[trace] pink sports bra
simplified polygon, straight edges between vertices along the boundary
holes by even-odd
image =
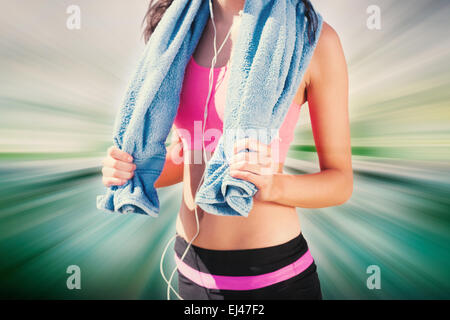
[[[183,148],[190,150],[202,150],[202,130],[204,110],[208,92],[209,75],[210,69],[196,63],[192,55],[187,66],[180,98],[180,103],[177,114],[174,121],[175,128],[183,143]],[[226,87],[229,75],[228,66],[222,66],[224,67],[214,68],[213,87],[209,103],[204,137],[205,145],[205,149],[210,152],[213,152],[222,133],[225,103],[226,97]],[[279,131],[279,137],[278,146],[280,162],[284,162],[289,146],[293,139],[294,132],[300,113],[300,105],[293,102],[290,107],[282,125]],[[277,142],[274,139],[270,145],[274,151],[273,144]]]

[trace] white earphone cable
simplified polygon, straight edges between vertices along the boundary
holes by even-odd
[[[212,91],[214,72],[214,68],[218,55],[222,49],[231,34],[232,28],[230,28],[226,37],[218,51],[216,45],[216,40],[217,32],[214,20],[214,16],[213,11],[211,0],[209,0],[209,6],[211,18],[214,30],[214,56],[212,60],[211,65],[209,76],[209,89],[204,110],[204,116],[202,128],[202,156],[205,163],[205,168],[208,162],[204,140],[204,134],[206,123],[209,102]],[[170,290],[172,290],[180,300],[184,300],[172,286],[171,283],[174,275],[177,270],[176,266],[167,280],[163,270],[163,260],[166,253],[171,242],[175,239],[177,235],[174,235],[169,241],[163,251],[160,262],[160,271],[162,276],[164,280],[168,285],[167,290],[167,299],[170,300]],[[197,211],[197,204],[195,204],[194,211],[195,211],[196,225],[197,229],[196,233],[189,242],[183,254],[180,258],[182,262],[191,246],[194,240],[198,237],[200,230],[199,219]],[[205,170],[203,170],[203,173],[198,184],[195,195],[197,193],[203,181],[205,174]],[[240,17],[242,14],[242,9],[239,13]]]

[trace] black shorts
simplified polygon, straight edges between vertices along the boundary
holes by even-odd
[[[264,248],[239,250],[212,250],[202,248],[192,245],[183,260],[188,266],[203,273],[226,276],[254,276],[276,271],[296,261],[308,251],[307,243],[301,232],[297,237],[283,244]],[[322,294],[314,260],[308,267],[295,276],[273,284],[252,290],[228,290],[203,287],[191,280],[185,275],[178,271],[178,291],[181,297],[186,300],[222,300],[235,299],[250,300],[254,299],[285,300],[322,300]],[[175,253],[180,259],[188,244],[182,237],[177,235],[175,243]]]

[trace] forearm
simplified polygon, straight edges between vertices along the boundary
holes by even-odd
[[[184,162],[179,160],[183,158],[182,149],[182,143],[175,143],[168,146],[167,151],[166,160],[161,174],[154,184],[155,188],[159,188],[168,186],[176,184],[183,181],[183,172]]]
[[[344,173],[343,171],[335,169],[325,169],[318,173],[298,175],[286,174],[278,173],[273,176],[273,188],[274,202],[288,206],[308,208],[320,208],[340,205],[346,202],[351,197],[353,186],[353,181],[351,173]]]

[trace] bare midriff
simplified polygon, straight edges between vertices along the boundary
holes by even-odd
[[[220,216],[204,212],[201,208],[197,206],[200,230],[199,234],[192,244],[199,247],[216,250],[231,250],[260,248],[282,244],[296,237],[301,231],[299,218],[295,207],[284,206],[273,202],[264,202],[253,199],[253,206],[247,217],[235,216]],[[189,164],[184,164],[183,195],[180,211],[177,218],[176,227],[176,232],[187,241],[191,240],[197,232],[197,225],[195,217],[194,204],[195,191],[202,175],[204,164],[193,164],[192,160]],[[184,156],[194,157],[194,152],[202,152],[196,149]]]

